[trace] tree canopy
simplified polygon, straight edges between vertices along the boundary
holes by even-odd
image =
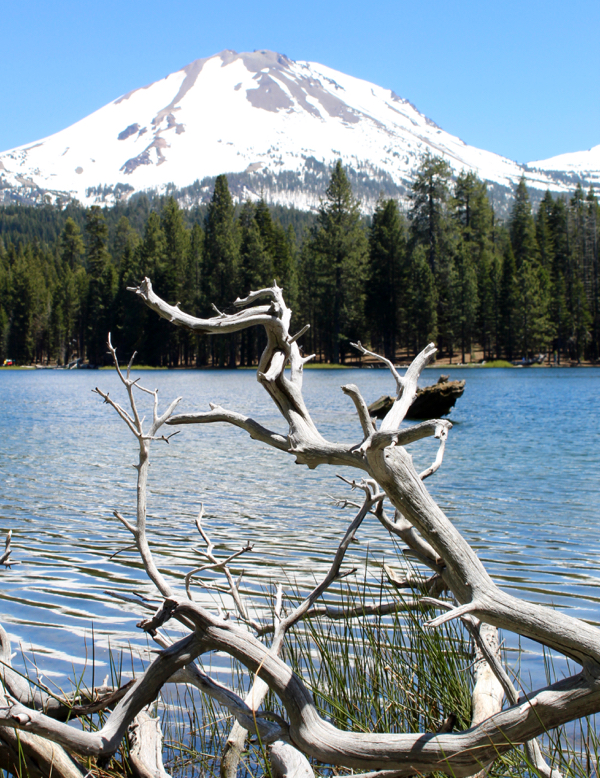
[[[511,216],[502,224],[495,216],[485,183],[472,172],[454,173],[443,159],[427,155],[405,201],[381,197],[372,216],[362,214],[341,161],[334,164],[327,193],[315,215],[268,205],[264,200],[234,203],[225,175],[217,177],[210,204],[185,211],[172,196],[151,201],[142,197],[111,208],[68,206],[65,210],[8,206],[0,210],[0,357],[22,363],[68,361],[77,358],[101,365],[106,357],[106,332],[116,333],[125,352],[137,350],[140,363],[170,366],[255,364],[264,345],[261,334],[247,333],[217,340],[174,330],[148,314],[126,290],[148,275],[161,295],[195,315],[213,315],[211,304],[226,312],[237,295],[278,281],[299,320],[312,325],[302,343],[322,361],[346,362],[354,353],[349,344],[359,338],[392,359],[409,360],[427,339],[435,339],[442,356],[467,362],[476,351],[485,358],[521,359],[554,352],[556,360],[600,359],[599,206],[595,194],[578,188],[569,199],[547,193],[534,213],[525,178],[517,184]]]

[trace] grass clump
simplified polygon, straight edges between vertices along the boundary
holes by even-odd
[[[287,636],[283,656],[311,691],[320,714],[337,727],[357,732],[436,732],[449,717],[456,731],[470,727],[474,653],[470,637],[460,622],[449,622],[434,630],[424,628],[423,623],[432,617],[433,612],[424,607],[391,615],[331,620],[320,618],[300,622]],[[190,774],[219,776],[220,757],[234,719],[212,700],[198,693],[179,690],[179,729],[175,733],[171,717],[164,717],[170,758],[165,761],[174,778]],[[553,731],[539,741],[546,760],[566,778],[581,778],[599,775],[600,737],[596,721],[593,717]],[[355,608],[379,598],[383,601],[404,596],[385,584],[365,583],[358,589],[343,584],[331,594],[336,608]],[[539,774],[528,762],[522,748],[516,745],[514,750],[498,756],[488,774],[490,778],[533,778]],[[239,778],[259,778],[271,774],[266,755],[259,743],[251,742],[244,753]],[[230,685],[242,696],[248,691],[252,678],[238,662],[231,660]],[[326,778],[351,772],[332,765],[325,765],[311,760],[315,775]],[[286,715],[277,698],[270,693],[263,707]],[[557,680],[553,668],[547,663],[548,683]],[[406,594],[406,602],[422,594],[416,591]],[[446,773],[432,773],[432,778],[442,778]]]
[[[455,731],[470,727],[474,652],[470,638],[460,621],[451,621],[434,630],[423,626],[435,613],[424,606],[406,612],[331,620],[321,617],[298,623],[287,636],[282,657],[310,688],[320,714],[340,729],[372,733],[435,732],[450,718]],[[214,776],[219,778],[221,757],[234,720],[230,713],[211,698],[190,687],[169,684],[163,688],[157,706],[164,736],[163,757],[167,771],[175,778]],[[538,741],[548,762],[566,778],[598,777],[600,750],[599,721],[591,717],[554,730]],[[327,603],[347,610],[396,598],[409,602],[422,595],[418,590],[402,595],[384,581],[371,578],[360,583],[346,579],[327,593]],[[490,769],[489,778],[533,778],[540,774],[529,764],[522,748],[500,755]],[[207,654],[204,670],[213,677],[217,673],[239,696],[246,696],[254,677],[235,659],[217,671]],[[239,778],[261,778],[271,774],[265,749],[251,740],[244,751],[238,772]],[[93,760],[83,760],[90,776],[97,778],[122,778],[129,774],[128,747],[125,741],[110,763],[99,768]],[[122,653],[115,661],[111,652],[110,683],[117,687],[124,682],[123,667],[131,662]],[[315,775],[330,778],[350,771],[312,761]],[[108,713],[85,717],[81,726],[93,732],[101,727]],[[262,707],[287,715],[275,696],[270,694]],[[548,683],[556,681],[558,673],[547,656],[545,666]],[[75,681],[75,689],[89,696],[81,674]],[[289,599],[302,599],[301,593],[295,591]],[[432,778],[442,778],[446,773],[431,773]]]
[[[510,362],[506,360],[499,359],[497,360],[493,360],[487,361],[481,365],[486,368],[514,368],[514,365]]]

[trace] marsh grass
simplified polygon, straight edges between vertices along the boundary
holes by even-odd
[[[434,615],[427,607],[383,617],[373,616],[332,621],[322,618],[303,621],[288,634],[282,656],[301,677],[311,691],[320,714],[338,727],[357,732],[436,732],[448,717],[453,717],[455,730],[469,728],[471,717],[472,672],[474,655],[470,638],[460,623],[450,622],[435,630],[424,628],[422,624]],[[233,721],[226,711],[202,695],[179,690],[180,708],[177,718],[189,725],[178,730],[176,737],[166,737],[169,767],[174,777],[211,775],[218,778],[220,757]],[[539,741],[547,760],[567,778],[597,777],[600,742],[596,718],[592,717],[553,731]],[[332,594],[336,607],[355,608],[379,598],[404,597],[381,581],[377,587],[366,579],[360,584],[340,585]],[[514,750],[498,756],[489,774],[490,778],[531,778],[540,774],[530,766],[522,749],[517,745]],[[254,740],[248,744],[240,771],[241,778],[269,776],[269,765],[263,748]],[[238,693],[246,694],[252,679],[244,668],[232,660],[229,682]],[[349,772],[312,761],[315,774],[328,777]],[[544,654],[548,683],[558,679],[551,656]],[[269,695],[263,707],[285,714],[276,697]],[[415,590],[404,595],[407,603],[420,594]],[[165,719],[166,732],[174,732],[172,719]],[[440,772],[431,775],[438,778],[445,774]],[[301,599],[297,591],[291,599]]]
[[[451,716],[456,730],[468,728],[471,716],[473,649],[468,635],[460,623],[452,621],[433,631],[422,626],[434,614],[425,607],[386,616],[369,616],[332,621],[324,618],[302,621],[287,635],[283,655],[311,691],[320,714],[338,727],[357,732],[435,732]],[[156,705],[164,733],[164,763],[173,778],[219,777],[220,759],[234,720],[229,713],[210,698],[186,686],[166,685]],[[586,778],[599,775],[600,739],[597,717],[588,717],[548,733],[539,741],[547,760],[567,778]],[[356,608],[379,599],[404,598],[385,582],[364,578],[361,583],[343,581],[328,596],[336,607]],[[246,695],[253,678],[238,661],[221,657],[213,668],[211,655],[205,656],[205,671],[218,674],[237,694]],[[498,757],[489,774],[490,778],[531,778],[538,775],[519,746]],[[241,761],[239,778],[270,777],[270,769],[266,751],[256,739],[250,739]],[[130,678],[136,665],[143,668],[144,658],[134,659],[135,650],[110,652],[109,682],[116,687]],[[100,768],[92,759],[84,763],[91,775],[107,778],[121,778],[128,773],[128,747],[124,742],[113,760]],[[83,680],[91,675],[85,670],[73,676],[70,690],[89,697],[90,689]],[[108,713],[86,717],[80,722],[83,729],[96,730],[102,727]],[[313,762],[316,775],[327,777],[351,772]],[[548,683],[559,677],[550,653],[543,654]],[[286,716],[276,697],[269,695],[263,706]],[[40,686],[34,665],[23,674],[32,685]],[[272,605],[272,591],[263,592],[263,608]],[[416,590],[405,594],[406,603],[421,594]],[[301,599],[300,592],[291,592],[291,600]],[[518,671],[519,653],[514,671]],[[93,651],[89,659],[93,666]],[[437,778],[444,773],[432,773]]]

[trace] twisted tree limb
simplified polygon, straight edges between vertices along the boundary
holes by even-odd
[[[399,429],[415,394],[420,373],[436,352],[430,343],[402,376],[388,363],[397,385],[397,398],[378,431],[365,413],[365,404],[356,386],[344,387],[358,413],[362,438],[353,445],[325,440],[313,422],[302,396],[303,366],[309,357],[302,357],[297,342],[303,331],[290,335],[291,314],[277,284],[236,301],[237,313],[198,320],[158,298],[147,278],[135,291],[157,313],[175,324],[198,332],[217,334],[263,325],[268,340],[256,375],[288,425],[287,437],[274,433],[248,417],[212,405],[209,413],[173,417],[176,401],[159,416],[157,394],[144,389],[118,371],[130,398],[131,411],[126,411],[107,394],[97,391],[116,411],[139,441],[138,504],[135,524],[116,514],[133,536],[149,576],[166,600],[157,613],[140,625],[152,635],[173,617],[192,628],[192,633],[165,649],[123,696],[99,732],[85,733],[8,698],[0,709],[0,725],[44,737],[78,754],[106,756],[114,753],[131,723],[153,699],[166,681],[183,676],[219,695],[242,725],[272,719],[270,712],[259,711],[257,699],[268,686],[280,697],[289,721],[280,721],[272,736],[325,763],[366,771],[371,778],[394,778],[439,770],[455,776],[473,775],[506,751],[564,723],[600,711],[600,629],[549,608],[512,597],[494,583],[473,550],[428,493],[422,480],[439,469],[450,424],[438,420],[406,429]],[[343,732],[321,718],[305,685],[277,655],[285,631],[296,620],[308,617],[320,592],[318,587],[292,615],[275,621],[273,644],[268,648],[245,628],[213,614],[173,590],[154,564],[146,536],[146,496],[148,448],[152,440],[169,440],[158,434],[162,424],[226,422],[245,429],[253,437],[292,456],[310,468],[325,464],[347,465],[366,473],[364,515],[349,527],[331,567],[329,582],[335,577],[351,536],[366,514],[373,511],[386,527],[404,539],[417,557],[434,570],[457,601],[453,609],[429,622],[431,629],[454,617],[468,623],[479,622],[516,632],[556,650],[580,664],[581,672],[523,697],[511,692],[485,639],[481,642],[480,678],[493,692],[495,710],[477,713],[470,728],[462,732],[374,734]],[[190,669],[196,657],[208,650],[222,651],[241,661],[260,680],[250,704],[225,693]],[[431,434],[441,439],[433,466],[419,475],[405,446]],[[154,395],[153,422],[145,432],[132,396],[135,389]],[[496,686],[486,674],[484,661],[492,669],[511,705],[500,711]],[[394,522],[387,518],[381,505],[385,497],[396,510]]]
[[[260,361],[258,378],[272,397],[289,426],[288,451],[310,467],[326,462],[345,463],[366,471],[385,491],[396,511],[395,532],[403,534],[417,555],[441,574],[461,606],[454,615],[468,613],[480,620],[524,635],[564,654],[582,665],[584,672],[564,683],[588,684],[591,697],[600,676],[600,634],[596,628],[543,606],[522,601],[500,590],[492,581],[474,552],[432,499],[421,482],[440,466],[449,425],[444,429],[436,422],[418,430],[418,434],[438,434],[441,444],[435,463],[419,477],[404,446],[410,442],[410,435],[398,429],[414,396],[420,372],[436,352],[431,343],[413,362],[402,378],[389,362],[397,387],[397,398],[378,431],[367,420],[359,390],[354,387],[345,390],[353,400],[358,411],[364,438],[358,446],[350,447],[325,441],[318,432],[301,398],[301,359],[288,334],[290,314],[276,285],[271,289],[253,293],[240,304],[248,305],[264,297],[270,297],[274,302],[268,311],[261,305],[243,322],[236,313],[232,317],[222,316],[216,325],[214,320],[195,320],[193,326],[202,331],[214,333],[226,326],[241,328],[258,324],[265,327],[268,343]],[[179,324],[186,324],[153,292],[147,279],[137,291],[155,311]],[[288,362],[292,368],[291,380],[287,379],[283,371]],[[360,344],[356,345],[364,353],[369,353]]]

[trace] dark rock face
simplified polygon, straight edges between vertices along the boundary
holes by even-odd
[[[130,125],[124,130],[118,134],[118,140],[125,140],[140,130],[140,125],[137,123]]]
[[[463,394],[465,387],[465,380],[450,381],[448,375],[441,375],[436,384],[428,387],[417,389],[417,394],[407,413],[406,418],[418,420],[437,418],[448,414],[459,397]],[[370,413],[374,418],[383,419],[391,408],[395,399],[391,396],[382,396],[368,407]]]

